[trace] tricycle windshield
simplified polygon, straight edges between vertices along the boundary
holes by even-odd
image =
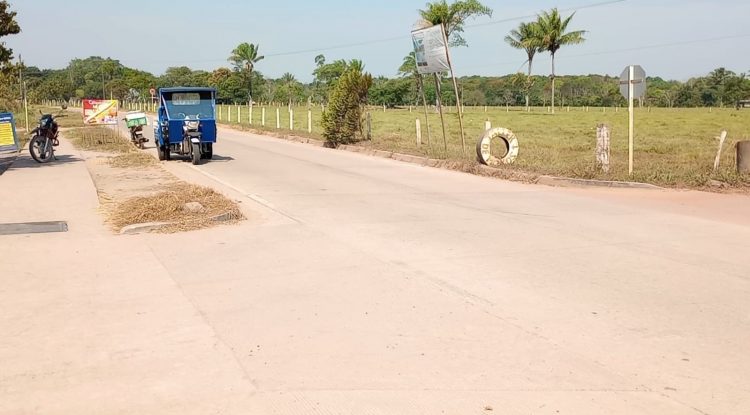
[[[208,91],[201,91],[199,92],[169,92],[163,94],[163,99],[166,106],[169,119],[175,120],[196,119],[214,119],[214,101],[212,92]]]

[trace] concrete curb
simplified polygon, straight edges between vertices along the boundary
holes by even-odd
[[[150,223],[145,223],[129,225],[121,229],[120,235],[134,235],[143,233],[147,233],[158,230],[173,224],[172,222],[148,222]],[[230,211],[210,218],[208,219],[211,221],[221,223],[230,221],[235,219]]]
[[[129,225],[122,228],[119,235],[133,235],[142,233],[146,233],[163,228],[171,224],[170,222],[151,222],[147,223],[144,223]]]
[[[540,184],[557,187],[592,187],[615,188],[630,188],[639,189],[662,190],[664,188],[654,185],[645,183],[633,182],[608,181],[584,179],[566,178],[550,176],[539,176],[537,183]]]

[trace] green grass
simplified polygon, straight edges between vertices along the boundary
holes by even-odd
[[[447,153],[444,148],[439,115],[432,110],[428,115],[432,138],[431,146],[427,145],[427,132],[423,109],[416,107],[410,112],[408,108],[394,109],[371,108],[373,139],[360,145],[378,149],[466,162],[474,162],[476,142],[483,133],[486,119],[495,127],[509,128],[519,137],[520,154],[516,164],[502,167],[512,172],[610,180],[632,180],[672,187],[704,187],[712,179],[723,181],[734,187],[750,188],[750,177],[738,175],[735,170],[735,145],[737,141],[750,140],[750,111],[730,109],[636,109],[635,166],[633,178],[628,175],[628,150],[627,109],[601,108],[559,108],[557,114],[550,114],[546,108],[533,108],[529,114],[521,108],[489,108],[485,114],[484,107],[466,108],[464,119],[466,135],[466,155],[462,150],[457,112],[455,108],[448,109],[445,115],[447,134]],[[598,172],[595,167],[596,126],[600,123],[609,124],[612,133],[610,173]],[[241,107],[241,122],[237,122],[237,106],[232,106],[232,120],[227,120],[229,106],[220,106],[221,123],[249,128],[248,107]],[[307,136],[307,107],[294,107],[294,131]],[[729,131],[722,155],[720,170],[714,175],[712,169],[718,146],[716,138],[723,129]],[[321,106],[313,106],[311,110],[313,122],[311,136],[321,138]],[[279,108],[280,132],[289,134],[289,113],[285,105]],[[266,107],[266,130],[276,131],[276,107]],[[415,119],[420,117],[422,124],[423,145],[416,146]],[[254,107],[252,127],[261,129],[261,108]]]

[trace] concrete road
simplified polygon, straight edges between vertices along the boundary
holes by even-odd
[[[183,178],[215,186],[241,201],[251,219],[242,225],[168,236],[99,237],[109,243],[139,247],[126,253],[133,280],[119,278],[123,259],[107,257],[111,264],[96,263],[99,281],[119,281],[103,294],[84,291],[69,304],[97,320],[96,332],[117,339],[129,334],[136,363],[153,362],[151,369],[127,360],[107,361],[112,344],[105,342],[90,360],[59,356],[55,374],[67,379],[52,392],[37,388],[48,372],[6,380],[2,385],[21,385],[5,407],[25,413],[99,413],[96,407],[60,398],[75,396],[81,376],[95,399],[110,399],[106,413],[132,413],[144,407],[155,413],[310,414],[741,414],[750,409],[750,273],[747,260],[750,225],[740,212],[750,207],[747,197],[670,192],[584,192],[512,183],[222,130],[213,161],[196,168],[176,160],[163,165]],[[97,315],[99,303],[120,293],[152,288],[142,269],[154,273],[154,295],[120,299],[116,308],[125,314]],[[149,327],[160,321],[173,322],[157,330],[137,331],[135,310],[147,311]],[[203,383],[199,406],[183,405]],[[56,321],[52,317],[27,329],[33,333]],[[55,262],[72,273],[70,260],[58,255]],[[79,340],[71,331],[57,335],[74,345]],[[697,211],[680,201],[696,200]],[[61,320],[61,327],[86,323]],[[81,365],[96,376],[81,375]],[[734,214],[722,214],[731,205]]]

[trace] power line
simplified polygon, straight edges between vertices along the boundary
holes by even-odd
[[[672,42],[666,43],[647,45],[635,47],[592,52],[573,55],[566,55],[556,56],[556,59],[562,59],[575,58],[604,55],[653,49],[658,49],[667,47],[682,46],[700,43],[715,42],[726,40],[750,37],[750,34],[740,34],[736,35],[727,35],[723,36]],[[465,68],[469,68],[486,67],[500,65],[515,65],[518,61],[508,61],[504,62],[498,62],[490,64],[465,66]]]
[[[410,35],[401,35],[390,37],[358,42],[335,45],[324,47],[313,48],[291,51],[266,54],[266,58],[296,55],[320,52],[364,46],[381,43],[386,43],[398,40],[410,39]],[[470,28],[499,24],[522,20],[537,17],[537,14],[528,14],[530,15],[519,16],[466,25],[465,27]],[[611,5],[628,1],[629,0],[609,0],[600,2],[581,5],[559,10],[562,12],[574,11]],[[223,62],[228,59],[204,59],[202,60],[189,60],[181,61],[181,63],[200,63]],[[152,61],[148,63],[174,63],[174,61]]]

